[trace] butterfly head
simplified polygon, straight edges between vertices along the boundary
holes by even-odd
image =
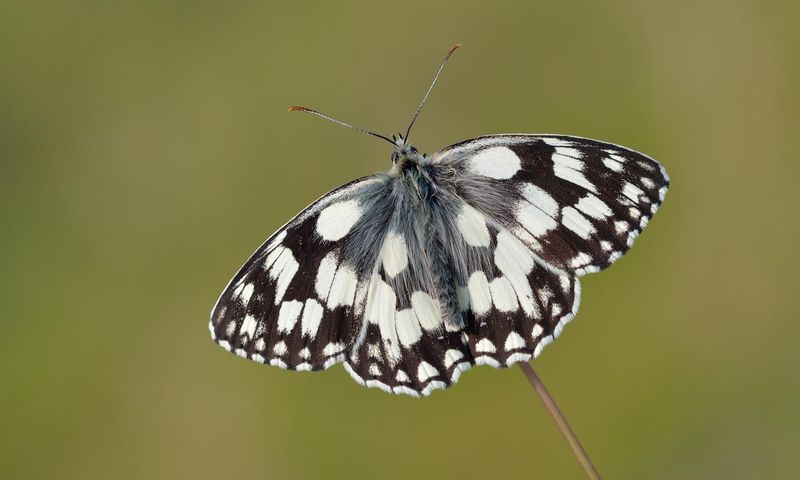
[[[419,153],[416,147],[405,142],[406,141],[401,134],[391,136],[394,144],[396,145],[392,153],[391,158],[393,165],[402,167],[406,165],[412,165],[421,164],[427,155]]]

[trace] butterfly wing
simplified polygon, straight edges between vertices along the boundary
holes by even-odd
[[[342,360],[344,351],[354,342],[360,330],[360,316],[355,313],[356,294],[364,267],[357,262],[346,261],[344,251],[349,239],[375,228],[369,221],[364,203],[373,195],[381,196],[385,182],[377,175],[356,180],[330,192],[313,203],[271,236],[250,258],[230,282],[213,308],[209,325],[212,337],[222,347],[245,358],[293,370],[318,370],[326,368]]]
[[[470,140],[448,147],[432,157],[432,164],[456,170],[458,177],[457,194],[474,207],[502,223],[544,262],[560,270],[582,274],[593,272],[607,267],[627,251],[663,201],[669,182],[666,172],[658,162],[647,156],[621,146],[577,137],[553,135],[493,135]]]

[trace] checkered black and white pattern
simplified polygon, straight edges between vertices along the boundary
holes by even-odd
[[[459,143],[428,157],[398,138],[391,171],[356,180],[323,196],[278,230],[246,263],[227,286],[213,310],[209,326],[215,342],[240,356],[290,370],[321,370],[341,362],[358,383],[392,392],[420,396],[454,384],[463,371],[478,363],[502,368],[537,356],[576,314],[580,297],[579,276],[606,268],[625,253],[657,210],[668,188],[668,176],[660,164],[646,155],[615,145],[576,137],[522,134],[485,136]]]

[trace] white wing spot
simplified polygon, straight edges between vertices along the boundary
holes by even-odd
[[[382,354],[381,349],[379,344],[375,343],[367,343],[367,355],[369,358],[380,359],[382,358]]]
[[[422,331],[419,323],[414,312],[411,308],[409,308],[396,312],[395,319],[398,339],[403,346],[409,347],[417,343],[421,337]]]
[[[492,147],[480,151],[468,160],[468,168],[473,173],[495,179],[510,179],[521,169],[521,162],[518,156],[510,149],[506,147]]]
[[[511,312],[516,311],[519,307],[515,292],[510,282],[505,276],[494,278],[490,284],[491,296],[495,306],[500,312]]]
[[[245,335],[249,338],[252,338],[257,324],[254,316],[248,314],[245,317],[240,330],[239,334],[240,336]]]
[[[554,173],[557,177],[582,187],[592,192],[597,193],[596,187],[584,176],[582,172],[557,164],[554,167]]]
[[[516,238],[506,230],[501,230],[497,235],[497,245],[494,256],[494,262],[497,267],[509,281],[523,310],[527,316],[537,315],[538,307],[534,300],[532,289],[527,277],[534,268],[534,259],[532,253]]]
[[[548,285],[544,285],[537,289],[537,293],[539,298],[543,304],[547,304],[550,299],[553,298],[554,294],[550,287]]]
[[[285,333],[289,333],[294,327],[297,321],[304,303],[294,300],[292,301],[286,301],[282,302],[280,307],[277,325],[278,330]]]
[[[556,167],[569,168],[578,171],[582,171],[584,167],[584,162],[579,158],[582,158],[582,153],[577,149],[569,147],[556,147],[551,159]]]
[[[365,314],[366,321],[378,325],[379,330],[385,346],[388,360],[391,365],[397,362],[401,355],[398,339],[395,319],[397,299],[393,289],[377,275],[373,275],[370,284]]]
[[[651,190],[655,188],[656,184],[649,178],[645,177],[641,177],[640,180],[643,185],[647,188]]]
[[[331,285],[330,292],[327,301],[327,307],[331,310],[339,306],[351,306],[353,302],[357,285],[357,278],[355,272],[350,268],[346,266],[340,266],[337,271]]]
[[[490,244],[490,235],[483,215],[478,210],[467,204],[463,204],[462,209],[457,217],[456,222],[457,226],[461,233],[466,243],[471,246],[478,247],[488,247]]]
[[[336,252],[330,252],[321,259],[315,281],[315,290],[318,296],[323,302],[327,300],[330,289],[338,264],[338,257]]]
[[[626,182],[623,187],[622,194],[634,201],[639,201],[640,196],[644,195],[644,192],[640,188],[629,182]]]
[[[370,284],[365,314],[366,319],[371,323],[380,325],[382,318],[384,321],[390,317],[393,321],[395,313],[396,297],[393,289],[377,275],[373,275]]]
[[[609,150],[605,151],[611,159],[621,164],[623,164],[627,162],[626,158],[613,151]]]
[[[271,250],[265,259],[263,263],[263,267],[265,271],[269,271],[276,260],[280,255],[285,248],[279,244],[278,248]]]
[[[254,291],[254,284],[250,283],[245,285],[241,291],[239,296],[241,303],[245,306],[247,306]]]
[[[475,358],[475,363],[478,365],[488,365],[494,368],[499,368],[502,364],[496,359],[486,355],[482,355]]]
[[[287,235],[287,231],[284,229],[274,236],[267,246],[265,252],[269,252],[277,246],[284,240]]]
[[[628,222],[624,221],[617,221],[615,222],[614,223],[614,227],[617,234],[621,234],[624,232],[628,231],[629,227],[629,226]]]
[[[283,369],[287,369],[288,365],[282,360],[277,358],[274,358],[269,360],[269,364]]]
[[[510,351],[518,349],[525,348],[526,344],[525,340],[517,332],[513,331],[509,333],[505,343],[504,347],[506,351]]]
[[[595,231],[595,229],[591,222],[574,208],[572,207],[565,207],[562,211],[562,224],[567,228],[571,230],[584,239],[589,239]]]
[[[411,302],[412,308],[422,328],[428,331],[434,331],[440,329],[442,322],[442,318],[440,309],[438,303],[427,293],[420,291],[415,291],[411,297]]]
[[[590,264],[592,260],[591,256],[584,252],[580,252],[571,260],[570,265],[573,268],[578,268]]]
[[[477,316],[481,316],[489,312],[492,305],[491,300],[489,281],[483,271],[476,271],[471,275],[468,283],[468,287],[471,307],[473,311]]]
[[[348,234],[352,228],[362,216],[363,210],[356,200],[345,200],[347,201],[338,202],[326,207],[320,212],[316,225],[316,231],[324,240],[333,241],[339,240]]]
[[[438,370],[428,363],[423,360],[419,365],[417,375],[418,379],[421,383],[425,382],[431,378],[438,376],[439,374]]]
[[[455,349],[448,349],[445,353],[444,360],[444,364],[445,368],[449,368],[460,360],[464,357],[463,353],[459,350]]]
[[[291,250],[282,246],[278,246],[272,253],[276,253],[278,255],[274,262],[271,266],[269,272],[270,278],[276,281],[276,289],[274,304],[277,305],[281,302],[288,286],[299,268],[299,264],[296,260]]]
[[[343,344],[335,342],[331,342],[324,347],[323,351],[323,355],[328,356],[332,356],[341,352],[346,348]]]
[[[644,161],[638,161],[637,164],[641,167],[649,171],[655,171],[655,166],[648,162]]]
[[[619,172],[623,170],[624,167],[623,167],[622,163],[618,162],[618,161],[611,158],[603,158],[602,163],[609,169],[615,172]]]
[[[552,217],[556,217],[558,213],[559,207],[555,199],[548,193],[536,185],[529,183],[523,183],[520,188],[520,192],[525,198],[530,203],[541,210],[546,214]]]
[[[301,326],[302,334],[312,339],[316,336],[324,311],[322,305],[314,299],[307,299],[302,313]]]
[[[515,216],[520,225],[529,232],[536,237],[541,237],[557,227],[557,223],[555,219],[542,210],[527,202],[519,202],[516,207]]]
[[[600,220],[610,217],[612,215],[612,211],[607,204],[591,193],[589,193],[580,199],[576,205],[576,208],[590,217]]]
[[[407,374],[402,370],[398,370],[396,374],[395,380],[399,383],[408,383],[410,380]]]
[[[542,252],[543,250],[540,242],[535,238],[525,229],[521,227],[514,228],[514,235],[520,240],[533,252]]]
[[[535,324],[532,330],[531,337],[535,339],[536,338],[540,336],[543,332],[543,327],[539,324]]]
[[[554,174],[558,177],[596,193],[596,187],[586,179],[582,172],[584,166],[584,162],[571,156],[581,156],[581,153],[576,149],[565,147],[557,147],[552,156]]]
[[[575,144],[572,140],[555,137],[544,137],[540,139],[547,144],[554,147],[565,146],[571,146]]]
[[[395,232],[390,232],[387,236],[383,244],[380,255],[386,274],[392,279],[406,268],[408,264],[407,247],[403,235]]]
[[[626,243],[628,247],[632,246],[633,243],[636,237],[638,236],[639,232],[638,230],[633,230],[628,233],[628,236],[626,240]]]
[[[274,345],[273,350],[273,354],[278,355],[276,356],[281,356],[285,355],[288,351],[287,345],[286,345],[284,341],[281,341]]]
[[[496,352],[496,347],[488,338],[484,338],[477,342],[475,348],[476,352],[481,353],[492,353]]]

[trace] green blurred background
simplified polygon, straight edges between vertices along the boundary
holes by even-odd
[[[631,253],[608,271],[585,278],[581,312],[562,337],[534,364],[606,478],[798,478],[800,474],[800,380],[796,347],[800,333],[797,301],[799,132],[798,2],[733,1],[721,2],[405,2],[348,4],[296,2],[3,2],[0,8],[0,232],[2,335],[0,339],[0,478],[96,478],[582,478],[581,471],[519,369],[473,368],[454,388],[420,401],[360,387],[339,367],[317,374],[291,373],[238,359],[211,343],[206,324],[209,310],[231,275],[270,233],[317,196],[351,178],[390,168],[388,145],[309,116],[285,113],[287,105],[301,104],[388,134],[404,128],[446,50],[462,42],[415,128],[414,142],[428,153],[471,136],[504,132],[559,132],[603,139],[644,151],[663,162],[673,179],[665,204]]]

